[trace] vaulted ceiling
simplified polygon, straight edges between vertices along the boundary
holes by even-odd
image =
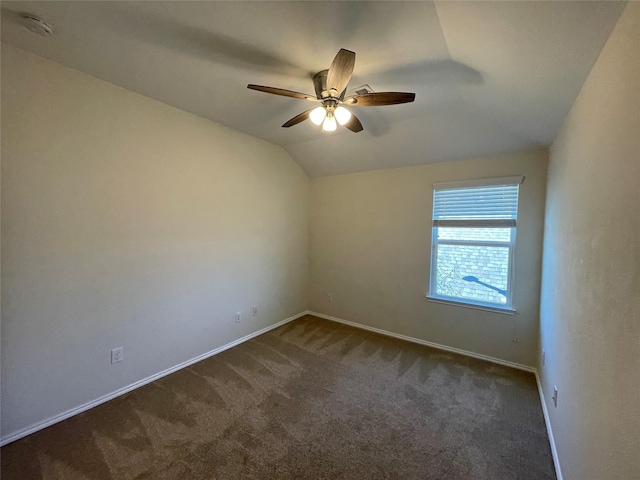
[[[2,37],[3,41],[149,97],[282,146],[312,177],[522,151],[551,143],[625,5],[622,1],[449,2],[286,2],[278,1],[170,2],[24,1],[2,3]],[[405,91],[417,93],[415,103],[394,106],[353,108],[365,128],[357,135],[343,128],[327,134],[308,121],[287,129],[280,127],[286,120],[311,107],[308,101],[270,95],[246,89],[249,82],[313,94],[312,75],[327,68],[341,47],[357,53],[354,75],[347,92],[366,83],[376,91]],[[20,13],[34,14],[53,26],[55,35],[45,38],[33,34],[20,24]]]

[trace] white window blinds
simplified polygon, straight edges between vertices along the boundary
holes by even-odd
[[[481,228],[494,227],[515,227],[517,218],[519,184],[523,181],[523,177],[512,177],[505,179],[484,180],[478,185],[471,185],[467,182],[460,184],[434,184],[433,226],[450,227],[477,227]]]

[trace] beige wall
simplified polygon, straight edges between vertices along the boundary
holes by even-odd
[[[186,113],[3,44],[2,63],[2,437],[11,434],[301,312],[307,308],[308,210],[309,179],[281,148]],[[124,363],[110,365],[110,349],[124,345]],[[235,324],[234,312],[243,311],[243,322]],[[259,316],[251,317],[251,306],[259,306]]]
[[[310,309],[316,312],[459,349],[529,366],[535,365],[538,340],[538,317],[542,231],[547,160],[547,150],[491,158],[466,160],[404,168],[311,179],[310,259]],[[433,183],[524,174],[526,180],[521,187],[515,260],[514,304],[518,313],[512,316],[427,301],[430,255]],[[332,293],[332,302],[328,301],[327,293]]]
[[[541,310],[541,348],[546,352],[546,363],[540,367],[543,388],[564,480],[640,479],[640,146],[640,5],[630,1],[575,102],[551,149],[546,209]],[[558,405],[555,409],[551,398],[554,384],[559,388]]]

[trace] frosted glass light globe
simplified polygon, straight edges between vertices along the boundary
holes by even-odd
[[[316,125],[318,125],[322,124],[323,120],[324,120],[326,115],[326,111],[325,108],[320,106],[312,110],[309,115],[310,120]]]
[[[337,126],[335,117],[332,115],[327,115],[325,119],[324,120],[322,130],[327,132],[331,132],[336,130]]]
[[[337,121],[340,125],[345,125],[351,118],[351,113],[345,108],[341,106],[338,106],[335,110],[334,115]]]

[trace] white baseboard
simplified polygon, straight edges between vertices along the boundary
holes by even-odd
[[[557,480],[563,480],[563,478],[558,455],[556,447],[551,424],[545,400],[543,388],[539,376],[537,369],[535,375],[539,394],[543,413],[548,435],[551,450],[556,474]]]
[[[10,434],[0,440],[0,446],[3,446],[47,427],[76,415],[147,384],[219,353],[249,340],[253,338],[290,322],[308,314],[308,310],[298,314],[238,339],[198,356],[174,366],[96,399],[52,417],[44,421],[32,425],[26,428]]]
[[[536,372],[535,368],[521,364],[500,359],[460,349],[439,344],[416,338],[361,324],[315,312],[309,311],[305,313],[336,322],[352,326],[356,328],[362,329],[407,341],[454,353],[487,361],[497,364],[534,373]]]
[[[308,314],[336,322],[388,336],[450,352],[455,353],[534,373],[536,380],[554,463],[557,479],[563,480],[557,451],[542,387],[537,370],[532,367],[487,356],[407,336],[307,310],[286,319],[184,362],[101,397],[26,428],[8,435],[0,440],[0,447],[5,445],[106,402],[177,371],[249,340]]]

